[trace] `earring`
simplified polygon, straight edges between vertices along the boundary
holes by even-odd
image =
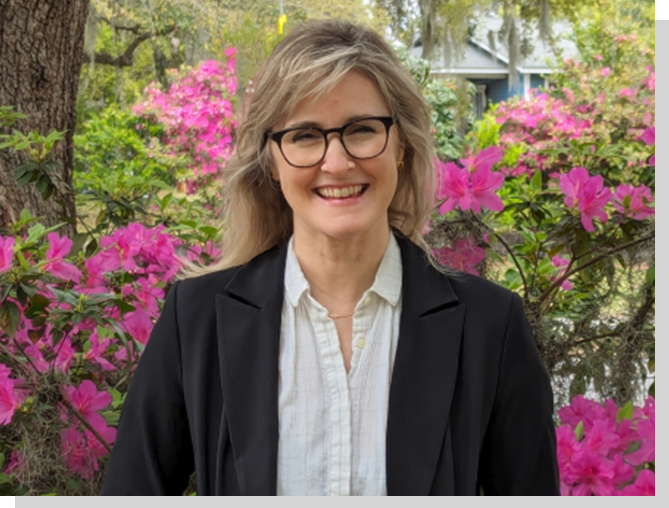
[[[404,166],[404,160],[400,160],[399,162],[398,160],[397,167],[398,169],[402,169]]]

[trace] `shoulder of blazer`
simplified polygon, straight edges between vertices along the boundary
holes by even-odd
[[[237,293],[240,286],[247,289],[256,289],[260,288],[267,292],[267,269],[272,270],[275,280],[282,280],[287,242],[282,242],[261,253],[245,264],[206,274],[178,281],[177,313],[189,317],[194,314],[201,316],[205,313],[214,311],[216,294]],[[252,279],[254,274],[261,274],[264,284]]]
[[[400,235],[396,235],[403,257],[402,262],[405,275],[410,279],[421,279],[421,284],[412,284],[413,280],[405,279],[406,285],[405,289],[411,288],[413,292],[425,290],[429,286],[448,288],[453,292],[456,299],[469,307],[476,307],[486,304],[500,306],[509,305],[514,295],[513,292],[491,281],[475,275],[453,269],[449,269],[448,273],[441,273],[435,267],[431,265],[424,251],[410,240]]]

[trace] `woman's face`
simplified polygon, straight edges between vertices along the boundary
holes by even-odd
[[[387,147],[378,156],[364,160],[356,159],[347,153],[337,133],[329,133],[327,150],[322,162],[306,167],[294,167],[286,161],[276,142],[271,141],[272,177],[279,180],[282,191],[293,212],[295,234],[314,239],[319,235],[341,240],[388,231],[388,209],[396,190],[398,165],[404,153],[399,144],[397,126],[393,125],[390,129]],[[273,132],[303,126],[329,129],[341,127],[354,120],[369,117],[390,117],[391,112],[374,82],[360,73],[350,71],[332,91],[316,100],[304,99],[287,119],[273,127]],[[356,136],[364,136],[368,126],[362,125],[359,132],[355,126],[346,146],[355,153]],[[285,153],[288,142],[309,143],[309,137],[296,139],[285,137],[282,141]]]

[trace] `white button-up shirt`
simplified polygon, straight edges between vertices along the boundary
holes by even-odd
[[[329,317],[326,309],[313,298],[294,251],[292,238],[289,244],[285,272],[285,291],[282,317],[279,374],[279,430],[277,495],[386,495],[386,430],[390,384],[399,334],[402,272],[400,249],[392,233],[390,239],[373,284],[363,295],[355,308],[352,339],[353,351],[349,373],[346,372],[335,322]]]

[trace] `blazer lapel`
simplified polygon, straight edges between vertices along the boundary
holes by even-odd
[[[241,495],[276,495],[278,436],[278,366],[286,248],[285,244],[271,249],[240,268],[221,294],[216,295],[217,328],[222,390]]]
[[[442,448],[448,453],[453,453],[449,446],[444,446],[452,400],[457,379],[459,354],[465,310],[464,304],[460,304],[447,278],[439,275],[427,261],[422,250],[406,239],[397,238],[402,252],[403,275],[402,311],[399,338],[390,391],[387,433],[387,451],[386,462],[388,495],[425,495],[429,493]]]

